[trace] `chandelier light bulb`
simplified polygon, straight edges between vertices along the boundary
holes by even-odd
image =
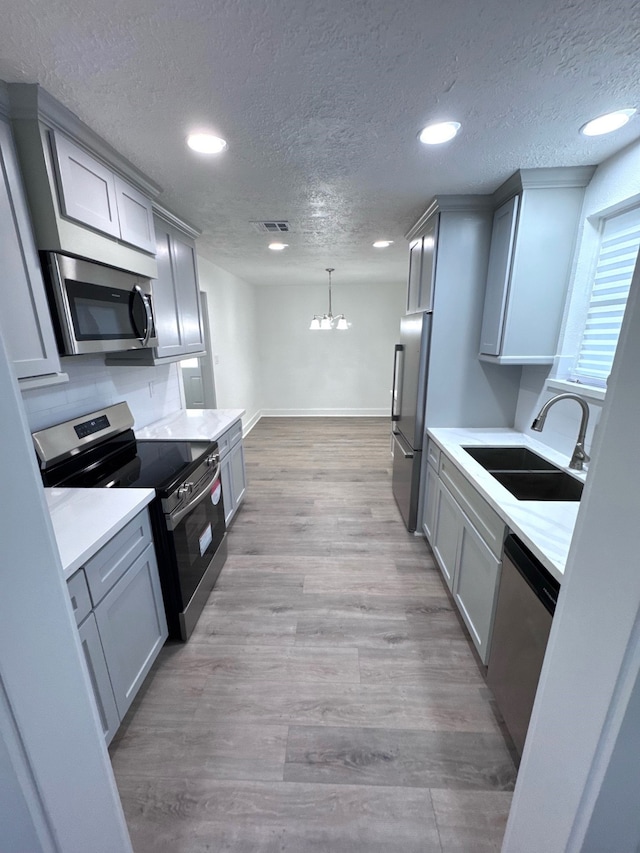
[[[309,330],[347,330],[349,326],[344,314],[340,314],[334,317],[332,311],[331,275],[334,271],[334,268],[326,268],[329,278],[328,286],[329,296],[328,312],[321,317],[318,315],[314,315],[309,326]]]

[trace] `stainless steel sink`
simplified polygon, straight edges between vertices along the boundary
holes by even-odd
[[[558,467],[524,446],[494,447],[478,447],[473,446],[462,448],[488,471],[519,471],[542,470],[561,471]]]
[[[462,448],[519,500],[540,501],[579,501],[583,490],[583,483],[526,447],[480,447],[473,446]]]
[[[497,471],[488,472],[519,500],[536,501],[580,501],[584,483],[558,469],[557,471],[517,471],[513,472]]]

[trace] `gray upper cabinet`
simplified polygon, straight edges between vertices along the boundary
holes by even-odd
[[[184,359],[191,356],[204,353],[204,341],[196,257],[195,238],[198,232],[170,215],[166,210],[154,216],[154,225],[156,244],[157,277],[153,282],[153,305],[158,344],[157,348],[128,351],[110,354],[107,358],[107,364],[151,365]]]
[[[120,230],[116,198],[115,179],[113,172],[81,148],[59,133],[51,132],[50,136],[55,155],[55,159],[60,205],[63,215],[115,237],[120,237]]]
[[[519,196],[515,196],[499,208],[494,215],[488,270],[480,348],[481,353],[492,355],[500,355],[505,309],[506,305],[513,247],[517,217]]]
[[[493,194],[496,204],[487,274],[483,320],[480,341],[480,359],[500,364],[542,364],[554,362],[585,188],[593,173],[593,167],[578,167],[529,170],[520,170]]]
[[[0,118],[0,256],[2,260],[2,273],[0,277],[0,296],[2,300],[0,319],[2,334],[17,376],[23,387],[32,387],[57,381],[65,381],[68,377],[60,372],[60,363],[51,319],[47,303],[40,266],[33,238],[9,125]]]
[[[121,240],[151,253],[155,253],[155,238],[152,205],[150,199],[116,175],[115,180],[115,188]]]
[[[97,159],[60,133],[51,130],[50,136],[55,156],[56,172],[60,205],[63,215],[148,252],[155,253],[155,242],[151,201],[138,190]]]
[[[435,279],[436,253],[438,234],[439,215],[436,213],[424,224],[422,236],[411,243],[410,249],[409,272],[407,299],[407,313],[413,313],[431,311],[433,307],[433,290]]]

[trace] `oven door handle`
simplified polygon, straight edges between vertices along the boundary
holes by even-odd
[[[191,499],[189,503],[170,514],[165,516],[167,527],[169,531],[173,531],[196,504],[198,504],[211,488],[213,484],[219,476],[221,468],[219,460],[213,475],[207,479],[205,484]]]

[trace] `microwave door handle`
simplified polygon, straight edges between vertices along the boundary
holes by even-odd
[[[148,298],[139,285],[135,285],[133,289],[133,298],[139,298],[141,301],[145,315],[146,322],[143,332],[139,336],[142,346],[146,346],[148,343],[152,333],[153,323],[152,313],[150,303]],[[135,323],[134,315],[132,310],[132,317],[135,326]]]

